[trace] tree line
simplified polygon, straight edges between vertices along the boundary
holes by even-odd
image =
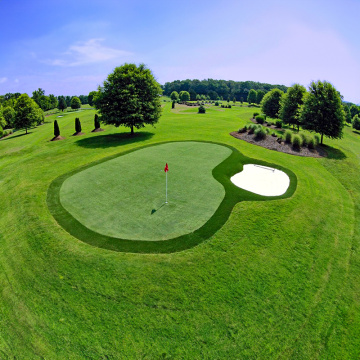
[[[180,92],[185,91],[189,93],[190,99],[192,101],[198,100],[196,96],[201,95],[208,96],[210,100],[227,100],[232,101],[236,98],[236,101],[247,101],[251,89],[256,91],[260,90],[265,93],[269,92],[272,89],[277,88],[286,93],[287,87],[283,85],[275,85],[251,81],[240,81],[207,79],[203,80],[194,79],[194,80],[187,79],[182,81],[178,80],[171,82],[167,82],[162,86],[164,95],[169,96],[175,91],[179,94]]]

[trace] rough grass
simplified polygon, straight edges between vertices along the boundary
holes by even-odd
[[[253,113],[253,108],[233,107],[222,112],[209,110],[203,117],[192,113],[171,113],[171,103],[167,103],[157,128],[145,128],[132,138],[121,128],[105,127],[104,133],[92,133],[94,110],[89,110],[59,118],[61,134],[66,140],[51,143],[53,124],[49,123],[31,130],[29,135],[18,132],[0,142],[0,287],[0,358],[52,359],[117,358],[151,359],[162,358],[187,359],[219,358],[306,359],[359,359],[360,282],[359,243],[360,216],[359,139],[346,127],[344,140],[335,141],[325,140],[330,157],[326,159],[303,158],[267,150],[230,137],[229,133],[246,124]],[[236,204],[226,224],[210,238],[189,250],[168,254],[129,254],[97,248],[76,239],[60,227],[48,211],[46,200],[48,187],[54,179],[87,164],[136,148],[160,142],[185,140],[210,141],[232,145],[245,156],[286,168],[295,173],[298,181],[296,191],[291,198],[269,201],[247,201]],[[72,137],[74,117],[80,117],[85,135],[80,138]]]

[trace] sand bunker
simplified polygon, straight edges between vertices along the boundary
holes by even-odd
[[[231,179],[232,183],[240,188],[260,195],[267,196],[279,196],[284,194],[287,190],[290,184],[290,180],[287,174],[280,170],[268,167],[252,164],[248,164],[243,166],[243,171],[232,176]]]

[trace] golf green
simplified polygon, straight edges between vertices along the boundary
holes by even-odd
[[[65,210],[84,226],[96,233],[115,238],[134,240],[166,240],[181,236],[192,232],[204,225],[215,212],[224,198],[226,189],[212,176],[212,170],[220,163],[230,156],[232,152],[230,148],[216,144],[200,142],[174,142],[143,148],[90,167],[67,178],[63,183],[60,189],[60,201]],[[168,204],[165,204],[165,191],[166,179],[164,168],[167,162],[169,166],[168,179]]]

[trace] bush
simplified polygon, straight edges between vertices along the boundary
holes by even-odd
[[[303,133],[300,134],[300,135],[302,142],[302,146],[306,147],[308,144],[309,139],[307,135]]]
[[[273,125],[273,123],[269,121],[269,123],[268,121],[266,125],[269,126]]]
[[[249,134],[253,134],[254,132],[257,128],[258,127],[254,124],[250,124],[248,128],[248,132]]]
[[[94,117],[94,125],[95,129],[99,129],[100,127],[100,123],[98,119],[98,114],[95,114]]]
[[[264,124],[265,120],[263,116],[258,115],[257,117],[256,115],[256,119],[255,117],[257,123],[260,124]]]
[[[253,115],[254,120],[256,117],[257,116],[260,114],[258,112],[254,112]]]
[[[301,137],[298,135],[294,135],[293,138],[292,142],[293,146],[294,149],[299,150],[300,150],[302,144]]]
[[[266,133],[266,134],[270,134],[270,129],[266,128],[264,128]]]
[[[262,140],[266,138],[266,133],[265,128],[261,127],[257,127],[259,128],[255,129],[254,134],[255,134],[255,138],[258,140]]]
[[[204,106],[202,104],[198,109],[198,113],[203,114],[207,111],[206,110]]]
[[[60,135],[60,131],[57,120],[55,120],[54,123],[54,137],[58,137]]]
[[[309,149],[314,149],[315,147],[315,142],[313,137],[312,137],[308,138],[308,140],[307,145]]]
[[[239,133],[245,133],[248,129],[248,128],[245,124],[245,126],[239,129],[238,132]]]
[[[317,145],[320,143],[320,135],[316,134],[314,136],[316,146]]]
[[[230,105],[228,105],[228,108],[232,108],[232,106]]]
[[[291,143],[292,141],[292,135],[291,131],[287,130],[285,133],[285,139],[286,143]]]
[[[360,130],[360,119],[358,115],[357,114],[353,117],[352,122],[352,127],[356,130]]]
[[[219,102],[217,100],[215,103],[215,106],[219,106]]]
[[[80,133],[82,129],[81,126],[81,124],[79,118],[75,118],[75,131],[76,133]]]
[[[282,128],[282,124],[283,124],[281,120],[277,120],[275,124],[276,126],[276,128]]]
[[[277,134],[274,132],[272,132],[271,136],[276,137],[277,137]]]

